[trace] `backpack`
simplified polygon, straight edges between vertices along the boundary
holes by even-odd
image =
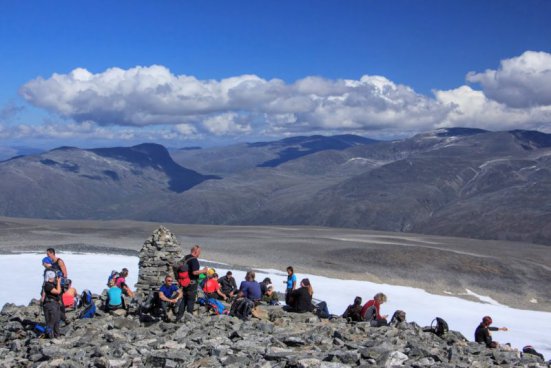
[[[184,258],[180,263],[179,263],[175,269],[175,272],[178,283],[181,287],[186,287],[190,285],[191,281],[190,277],[189,276],[189,266],[188,262],[195,257],[191,257],[187,259]]]
[[[245,298],[239,298],[234,301],[231,306],[230,311],[230,315],[238,318],[243,320],[247,320],[251,317],[252,313],[252,309],[254,308],[254,303],[252,300]]]
[[[212,298],[208,298],[206,302],[207,308],[214,312],[216,315],[223,314],[227,314],[226,307],[219,300]]]
[[[80,306],[85,308],[84,309],[80,311],[77,317],[79,319],[83,319],[92,318],[95,316],[96,310],[96,306],[92,299],[92,295],[90,291],[86,288],[81,294],[80,302]]]
[[[120,273],[118,271],[114,270],[113,270],[109,276],[107,282],[107,286],[111,286],[109,285],[112,279],[113,280],[116,282],[116,280],[120,277]]]
[[[440,337],[441,337],[449,331],[448,325],[446,321],[440,317],[436,317],[431,323],[431,327],[430,327],[433,333]]]

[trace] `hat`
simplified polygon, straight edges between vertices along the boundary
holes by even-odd
[[[56,275],[54,271],[53,271],[50,270],[45,273],[45,278],[44,276],[45,281],[47,281],[51,279],[55,279]]]
[[[209,268],[207,272],[207,276],[212,277],[215,273],[215,269],[211,268]]]
[[[273,285],[271,284],[267,284],[266,287],[266,289],[273,289]]]
[[[310,286],[310,282],[308,278],[304,278],[303,280],[302,278],[301,284],[303,284],[305,286]]]

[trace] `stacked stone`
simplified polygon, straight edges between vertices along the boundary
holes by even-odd
[[[152,290],[157,290],[163,282],[166,275],[173,275],[173,266],[184,257],[184,253],[175,236],[170,230],[163,226],[161,226],[153,232],[150,238],[145,241],[139,254],[139,270],[138,281],[136,287],[138,296],[147,297]]]

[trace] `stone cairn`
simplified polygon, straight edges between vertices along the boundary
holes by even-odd
[[[184,253],[175,236],[170,230],[161,225],[144,243],[139,254],[139,268],[138,281],[136,287],[138,296],[147,297],[152,290],[157,290],[164,281],[166,274],[173,274],[173,266],[184,257]]]

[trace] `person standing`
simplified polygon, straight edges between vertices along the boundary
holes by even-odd
[[[182,289],[183,294],[182,305],[188,313],[192,314],[197,296],[198,283],[199,275],[208,273],[208,267],[201,268],[198,259],[201,253],[202,248],[198,245],[194,245],[191,249],[191,253],[184,257],[184,262],[187,262],[190,284]]]
[[[292,266],[288,266],[287,269],[287,275],[288,273],[287,281],[283,282],[286,283],[286,291],[285,300],[287,305],[289,305],[289,298],[292,291],[296,289],[297,279],[296,275],[294,274],[294,270]]]
[[[43,309],[45,317],[47,329],[47,334],[49,338],[56,338],[60,336],[60,328],[61,312],[60,297],[62,293],[61,288],[61,278],[56,276],[55,272],[51,270],[47,270],[45,276],[45,282],[43,288],[44,299],[43,304]]]

